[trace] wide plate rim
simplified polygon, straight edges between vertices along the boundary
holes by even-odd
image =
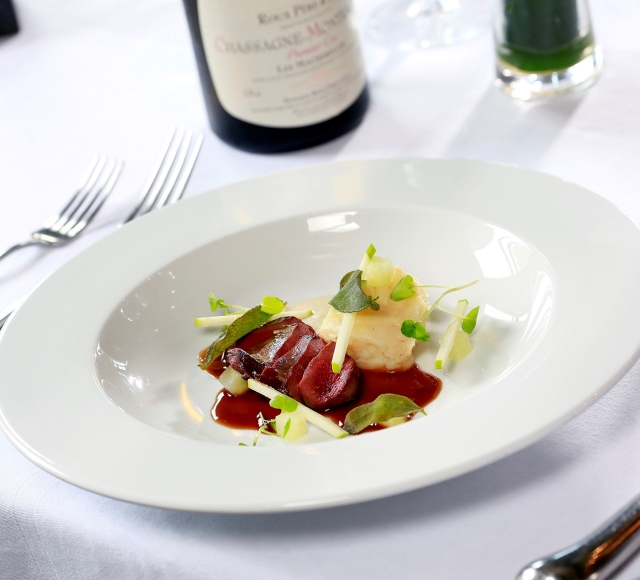
[[[586,401],[581,401],[572,409],[524,437],[518,438],[488,454],[451,469],[443,470],[435,477],[424,477],[418,474],[412,480],[406,479],[393,485],[387,485],[382,489],[369,489],[358,494],[334,495],[296,505],[287,505],[266,501],[259,505],[222,504],[213,502],[206,505],[147,496],[134,493],[129,494],[115,493],[108,487],[103,488],[97,481],[90,485],[50,464],[21,439],[20,435],[5,418],[1,394],[0,399],[0,427],[14,445],[34,463],[66,481],[105,495],[137,503],[172,508],[199,511],[238,512],[261,512],[295,510],[338,505],[373,499],[407,491],[460,475],[512,453],[539,439],[576,414],[581,409],[601,396],[623,376],[640,354],[640,344],[636,344],[633,351],[598,388],[597,395]],[[394,165],[411,164],[460,164],[468,166],[501,168],[499,170],[514,171],[521,175],[532,175],[542,179],[549,179],[573,188],[578,188],[595,203],[605,203],[609,210],[635,228],[637,236],[637,225],[611,202],[584,188],[530,169],[524,169],[502,164],[494,164],[478,161],[452,160],[430,160],[410,158],[364,160],[322,164],[274,173],[231,184],[205,192],[191,199],[219,195],[266,180],[297,174],[320,172],[334,168],[351,168],[383,163]],[[6,336],[11,336],[19,331],[14,330],[18,325],[11,319],[0,334],[0,353],[4,354],[2,346]],[[60,277],[61,273],[55,272],[32,295],[38,300],[49,285]],[[144,218],[137,223],[155,223],[160,220],[157,216],[174,208],[168,208]],[[118,232],[114,232],[95,244],[100,249],[104,248]],[[143,227],[133,222],[128,228],[131,232]],[[93,245],[82,253],[97,251]],[[20,321],[20,311],[15,319],[22,325],[27,324]],[[31,297],[24,306],[30,309]],[[74,263],[80,258],[76,257],[69,263]],[[186,199],[184,207],[191,201]],[[1,378],[5,370],[0,370]]]

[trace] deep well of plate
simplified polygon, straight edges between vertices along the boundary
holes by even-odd
[[[116,498],[163,507],[206,511],[255,512],[301,509],[343,504],[391,495],[459,475],[519,450],[577,414],[611,387],[636,360],[640,349],[640,312],[633,307],[640,289],[640,237],[638,228],[614,206],[588,190],[540,173],[482,162],[410,160],[359,161],[310,167],[234,184],[192,198],[132,222],[85,250],[46,280],[4,327],[0,339],[0,428],[22,453],[42,468],[81,487]],[[196,353],[213,339],[211,332],[193,327],[193,317],[207,314],[207,294],[212,291],[231,301],[251,305],[268,293],[293,301],[334,292],[341,275],[354,267],[371,241],[385,255],[426,283],[457,284],[478,278],[481,282],[463,294],[482,308],[472,357],[443,376],[443,391],[424,416],[396,428],[333,441],[315,433],[308,444],[290,445],[268,437],[256,449],[237,446],[251,435],[218,427],[208,416],[218,383],[196,367]],[[432,368],[434,346],[427,344],[417,354],[424,369]],[[433,337],[446,321],[435,318],[432,323]]]
[[[373,241],[381,254],[390,257],[424,283],[458,285],[479,278],[479,284],[444,303],[453,309],[456,300],[463,295],[482,308],[474,338],[477,348],[464,363],[450,365],[447,374],[434,370],[433,360],[448,317],[437,312],[429,327],[436,339],[416,349],[420,367],[441,377],[445,384],[441,395],[428,407],[429,414],[442,411],[504,378],[526,359],[551,325],[554,313],[554,280],[550,265],[535,248],[508,231],[460,213],[424,208],[398,209],[391,207],[289,218],[253,228],[217,240],[183,256],[152,275],[121,300],[102,328],[96,348],[95,370],[97,381],[108,398],[127,414],[162,431],[201,440],[237,445],[240,440],[250,445],[254,432],[224,428],[213,421],[209,414],[220,384],[196,366],[196,354],[220,333],[215,329],[194,329],[194,317],[208,314],[208,293],[212,291],[233,303],[256,305],[264,294],[277,295],[291,303],[336,291],[341,275],[357,266],[359,255]],[[330,440],[330,436],[312,426],[310,442]],[[261,445],[290,445],[275,438],[263,438]],[[413,228],[401,227],[406,223],[415,223],[421,232],[419,245]],[[257,260],[257,253],[267,244],[270,257]],[[432,290],[434,297],[442,290]]]

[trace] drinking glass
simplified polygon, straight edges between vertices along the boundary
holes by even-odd
[[[499,0],[494,21],[497,58],[497,80],[503,91],[515,98],[528,100],[581,90],[593,84],[597,78],[602,64],[602,50],[596,43],[591,22],[587,0]]]
[[[394,0],[384,3],[372,12],[367,25],[367,35],[374,41],[389,46],[396,46],[403,50],[408,50],[453,44],[471,39],[488,28],[490,17],[490,11],[488,0]]]

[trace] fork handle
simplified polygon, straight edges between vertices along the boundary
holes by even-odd
[[[22,248],[41,243],[34,239],[32,239],[21,243],[13,245],[5,250],[0,254],[0,260],[18,250]]]
[[[636,533],[640,530],[640,496],[638,496],[611,519],[589,536],[577,544],[550,556],[534,562],[521,571],[516,580],[606,580],[640,547],[640,534]]]

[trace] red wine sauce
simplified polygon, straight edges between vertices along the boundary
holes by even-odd
[[[375,400],[380,394],[393,393],[408,397],[418,405],[424,407],[436,398],[441,388],[441,380],[421,370],[414,364],[409,370],[396,372],[386,372],[363,370],[363,375],[360,394],[352,401],[339,407],[320,412],[342,427],[348,412],[355,407]],[[213,420],[230,428],[258,430],[258,416],[261,412],[266,420],[274,419],[280,410],[271,408],[266,398],[251,390],[242,395],[234,396],[223,388],[217,396],[211,412]],[[214,376],[219,377],[223,369],[218,367],[215,362],[206,370]],[[375,430],[383,427],[375,425],[368,427],[365,431]]]

